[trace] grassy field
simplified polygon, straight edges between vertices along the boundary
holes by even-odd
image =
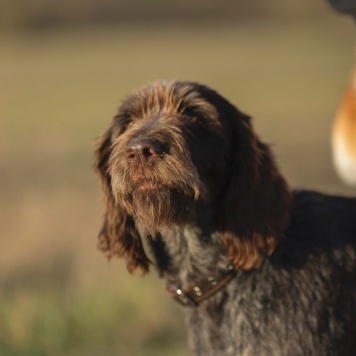
[[[94,140],[107,126],[121,100],[133,89],[153,79],[186,79],[200,81],[213,87],[254,118],[255,126],[261,137],[273,145],[281,168],[293,186],[318,189],[333,193],[352,194],[356,193],[341,184],[333,170],[329,142],[333,116],[353,62],[355,36],[353,23],[331,14],[321,21],[285,21],[236,25],[151,27],[131,27],[63,30],[49,33],[15,34],[1,37],[0,56],[0,211],[0,355],[106,355],[171,355],[184,355],[188,354],[182,317],[179,307],[165,295],[163,282],[153,275],[143,278],[129,276],[121,262],[114,260],[109,263],[95,248],[103,210],[96,178],[92,171],[92,150]]]

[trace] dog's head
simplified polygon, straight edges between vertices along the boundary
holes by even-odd
[[[104,224],[99,237],[99,246],[111,256],[116,254],[125,257],[130,271],[138,267],[144,271],[148,270],[148,260],[144,253],[136,226],[137,222],[152,235],[161,227],[192,222],[207,203],[217,207],[216,227],[220,232],[226,247],[228,258],[235,267],[247,269],[257,267],[265,255],[272,253],[288,222],[289,189],[278,170],[268,147],[258,140],[252,129],[249,118],[214,91],[197,83],[183,82],[156,82],[145,87],[130,96],[121,106],[111,125],[102,137],[96,151],[96,168],[100,175],[105,199],[106,209]]]

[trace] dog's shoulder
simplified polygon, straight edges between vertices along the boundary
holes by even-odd
[[[295,190],[293,193],[293,201],[290,212],[290,222],[285,234],[284,240],[280,243],[271,259],[274,264],[287,268],[302,268],[308,264],[311,260],[315,261],[318,260],[328,261],[332,260],[338,264],[348,264],[351,269],[354,264],[350,262],[355,260],[356,236],[356,198],[352,198],[329,195],[313,191],[305,190]]]
[[[319,236],[323,235],[322,242],[324,244],[328,242],[333,243],[337,240],[348,240],[356,242],[356,198],[352,197],[347,197],[325,194],[314,191],[304,190],[295,190],[293,193],[293,201],[290,214],[290,223],[288,233],[298,232],[303,235],[308,232],[307,237],[319,240]]]

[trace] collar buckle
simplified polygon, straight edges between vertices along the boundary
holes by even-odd
[[[191,307],[197,307],[200,303],[208,298],[223,288],[236,274],[236,270],[230,265],[223,271],[223,275],[219,278],[211,276],[206,279],[208,280],[203,280],[199,285],[195,285],[192,289],[184,292],[178,284],[171,281],[167,281],[167,290],[174,300],[175,300],[180,304],[184,306]]]
[[[167,289],[171,294],[174,299],[179,303],[184,306],[189,306],[194,307],[198,306],[198,303],[187,293],[183,292],[183,290],[179,288],[177,284],[172,283],[168,283],[167,285]]]

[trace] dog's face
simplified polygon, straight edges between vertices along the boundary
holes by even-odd
[[[145,88],[127,99],[113,121],[111,155],[108,161],[108,172],[111,178],[112,192],[117,203],[125,208],[128,213],[140,221],[152,234],[161,226],[184,222],[194,219],[196,202],[200,200],[210,201],[216,199],[219,193],[218,188],[225,184],[227,155],[226,130],[215,107],[204,98],[194,85],[179,83],[161,83]]]
[[[281,194],[285,195],[283,206],[287,199],[286,186],[275,167],[267,147],[258,141],[251,128],[249,119],[213,90],[195,83],[181,82],[158,82],[147,86],[130,96],[121,106],[110,127],[101,140],[97,153],[97,168],[101,176],[106,200],[107,212],[101,236],[102,248],[113,254],[123,255],[134,264],[131,269],[145,264],[139,237],[135,228],[135,221],[140,223],[153,236],[160,227],[194,221],[197,212],[206,204],[217,206],[221,216],[217,217],[216,225],[221,231],[227,245],[232,244],[240,250],[237,254],[246,254],[247,245],[240,242],[251,238],[264,251],[262,240],[272,249],[275,239],[270,237],[272,227],[265,226],[266,214],[273,221],[275,214],[261,210],[268,209],[270,201],[261,204],[263,198],[275,193],[276,203]],[[240,222],[239,230],[242,235],[235,238],[236,222]],[[242,259],[228,249],[233,261]],[[260,191],[261,178],[265,180],[265,192]],[[240,216],[229,216],[239,210]],[[251,214],[257,215],[252,220]]]

